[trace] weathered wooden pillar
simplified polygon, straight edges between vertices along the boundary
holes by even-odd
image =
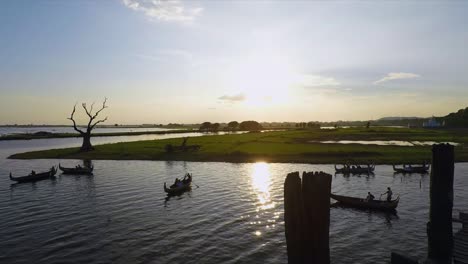
[[[453,193],[454,169],[454,147],[448,144],[433,145],[432,152],[433,152],[432,167],[430,179],[430,207],[429,222],[427,223],[428,245],[428,257],[440,263],[451,263],[451,259],[453,243],[452,223]]]
[[[303,257],[304,245],[302,229],[303,225],[303,205],[301,187],[301,180],[299,176],[299,172],[295,172],[293,173],[289,173],[286,178],[284,188],[285,231],[287,245],[288,263],[293,264],[300,264],[304,262]]]
[[[302,193],[304,207],[305,243],[305,263],[313,263],[326,264],[330,263],[329,240],[330,205],[330,196],[332,176],[322,172],[307,172],[309,173],[303,172]]]
[[[284,193],[285,197],[285,229],[289,263],[315,263],[326,264],[330,263],[329,244],[330,201],[330,193],[332,176],[322,172],[315,172],[303,173],[302,184],[298,172],[287,174],[285,185]]]

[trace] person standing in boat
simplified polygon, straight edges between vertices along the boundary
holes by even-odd
[[[393,193],[390,187],[388,187],[387,190],[388,191],[382,194],[383,195],[387,194],[387,201],[389,201],[389,203],[392,199],[392,195]]]

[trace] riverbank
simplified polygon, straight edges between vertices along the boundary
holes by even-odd
[[[6,135],[0,137],[0,141],[13,140],[27,140],[40,139],[63,138],[77,138],[82,136],[78,133],[60,133],[40,132],[35,133],[27,133]],[[151,131],[148,131],[120,132],[98,133],[93,134],[93,137],[101,137],[124,136],[130,136],[149,135],[153,135],[174,134],[181,133],[202,132],[198,130],[184,129],[178,130]]]
[[[454,131],[396,128],[346,128],[348,129],[322,130],[272,131],[260,133],[235,134],[193,137],[188,140],[187,145],[199,145],[200,149],[184,152],[166,152],[166,145],[179,146],[182,142],[181,138],[118,143],[95,146],[95,151],[80,153],[77,148],[56,149],[15,154],[9,157],[15,159],[81,159],[104,160],[169,160],[180,161],[253,162],[261,161],[270,162],[309,163],[320,164],[349,162],[382,164],[403,163],[414,163],[431,160],[431,146],[412,146],[345,144],[323,144],[318,141],[337,140],[383,140],[453,142],[461,143],[455,147],[457,162],[468,162],[468,150],[465,146],[468,142],[468,135]]]

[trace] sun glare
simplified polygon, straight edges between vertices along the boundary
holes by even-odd
[[[249,56],[246,60],[239,63],[232,68],[230,85],[233,90],[240,91],[246,96],[245,104],[249,106],[261,107],[272,106],[289,103],[289,88],[299,81],[297,75],[287,61],[280,58],[264,54],[264,55]]]
[[[262,162],[260,162],[253,165],[251,176],[252,178],[252,186],[257,195],[259,203],[259,207],[256,209],[260,210],[260,209],[264,210],[269,208],[274,207],[275,203],[271,201],[271,196],[269,190],[271,182],[271,174],[269,170],[269,164]]]

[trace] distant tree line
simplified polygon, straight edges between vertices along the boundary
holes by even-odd
[[[468,126],[468,106],[467,108],[458,110],[457,112],[451,113],[446,116],[441,118],[437,118],[439,122],[445,122],[445,126],[448,127],[456,127],[461,128],[459,127],[467,128]]]
[[[218,131],[222,129],[228,131],[259,131],[263,129],[262,125],[256,121],[244,121],[240,123],[236,121],[231,121],[223,128],[220,127],[222,126],[218,123],[204,122],[200,125],[199,129],[202,131],[207,132],[214,132]]]
[[[321,126],[319,122],[298,122],[300,123],[296,123],[295,126],[297,128],[320,128],[320,126]]]

